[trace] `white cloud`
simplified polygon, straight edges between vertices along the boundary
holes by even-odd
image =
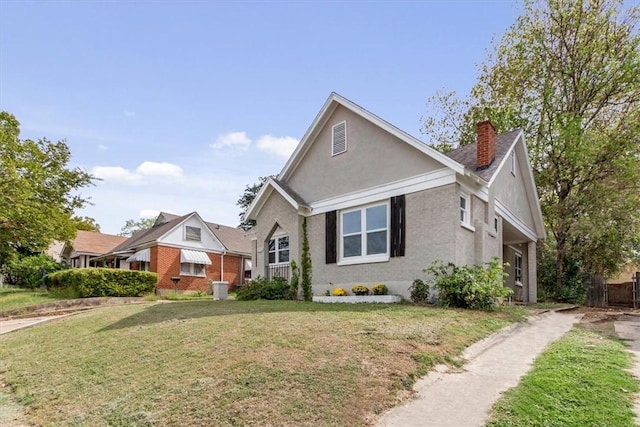
[[[131,172],[124,168],[117,166],[96,166],[91,171],[93,175],[105,181],[128,182],[136,182],[140,179],[137,175]]]
[[[143,182],[144,178],[177,178],[182,177],[183,171],[181,167],[177,165],[165,162],[159,163],[157,162],[145,161],[136,168],[135,172],[119,166],[96,166],[91,170],[92,174],[106,182],[114,182],[136,184]],[[146,179],[145,183],[152,183],[153,180]]]
[[[145,161],[136,169],[136,173],[141,175],[148,176],[157,176],[174,177],[178,177],[182,176],[183,172],[182,168],[174,164],[163,162],[159,163],[157,162]]]
[[[257,148],[265,152],[282,157],[289,157],[295,149],[299,141],[297,139],[288,136],[284,137],[275,137],[271,135],[263,135],[258,139],[256,144]]]
[[[127,117],[134,117],[136,114],[136,112],[130,111],[124,111],[124,115]]]
[[[236,149],[242,151],[247,151],[251,143],[251,139],[247,137],[246,132],[230,132],[230,133],[218,135],[215,142],[211,143],[209,147],[216,149],[229,148]]]
[[[101,151],[105,151],[109,148],[107,146],[103,144],[99,144],[98,146],[98,150]]]
[[[157,217],[160,212],[160,211],[152,209],[144,209],[139,211],[139,218],[153,218]]]

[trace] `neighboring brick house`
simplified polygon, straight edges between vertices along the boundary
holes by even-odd
[[[459,265],[481,264],[497,257],[509,264],[506,285],[515,289],[515,299],[534,303],[537,298],[536,262],[536,242],[546,237],[536,188],[522,130],[516,130],[498,135],[489,121],[479,123],[477,143],[462,147],[446,155],[439,152],[342,96],[332,93],[278,176],[270,179],[264,184],[247,211],[246,218],[256,220],[252,250],[254,275],[289,277],[289,264],[294,259],[300,266],[303,238],[303,224],[306,223],[313,273],[313,293],[322,294],[331,287],[339,286],[349,290],[355,284],[386,283],[392,293],[408,296],[413,279],[426,277],[423,270],[435,260],[449,261]]]
[[[70,242],[65,243],[60,254],[60,259],[73,268],[78,268],[102,266],[102,262],[95,262],[94,258],[110,251],[117,246],[127,240],[127,237],[107,234],[94,231],[88,231],[78,230],[75,238]]]
[[[209,281],[228,281],[230,290],[243,283],[250,265],[250,241],[243,230],[204,221],[196,211],[183,216],[161,213],[152,228],[140,231],[98,259],[111,263],[116,268],[156,272],[158,276],[157,291],[162,292],[176,290],[180,292],[206,291],[210,289]],[[173,278],[180,278],[175,284]]]

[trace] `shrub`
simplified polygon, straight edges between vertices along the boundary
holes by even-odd
[[[290,288],[285,279],[279,277],[269,280],[266,278],[259,276],[251,281],[251,282],[239,288],[236,293],[236,299],[245,301],[262,299],[269,300],[282,300],[288,298]]]
[[[369,293],[369,288],[363,285],[356,285],[352,287],[352,292],[356,295],[368,295]]]
[[[81,268],[60,271],[50,274],[46,280],[48,288],[57,289],[71,288],[80,298],[109,296],[116,297],[137,297],[154,291],[157,281],[157,273],[105,268]]]
[[[347,294],[345,290],[342,288],[338,287],[334,289],[333,288],[332,295],[335,296],[346,296]]]
[[[373,295],[387,295],[388,293],[388,289],[386,285],[382,283],[378,283],[373,285],[372,290]]]
[[[439,301],[441,305],[480,310],[493,310],[497,303],[498,299],[507,297],[513,293],[512,289],[504,287],[504,278],[506,274],[499,259],[495,257],[491,262],[486,263],[486,268],[478,264],[472,267],[464,266],[457,266],[452,263],[445,264],[440,261],[436,261],[426,270],[433,275],[433,283],[438,292]]]
[[[299,270],[295,261],[292,260],[290,264],[292,273],[291,277],[289,290],[288,299],[294,300],[298,300],[299,280]]]
[[[430,292],[429,285],[424,283],[421,279],[415,279],[413,283],[410,288],[410,296],[411,300],[415,303],[421,304],[425,304],[429,302]]]
[[[47,274],[60,270],[65,267],[61,264],[57,263],[49,256],[43,254],[41,255],[17,257],[9,262],[6,268],[6,274],[8,279],[8,283],[17,286],[33,289],[39,287],[44,284],[44,279]]]

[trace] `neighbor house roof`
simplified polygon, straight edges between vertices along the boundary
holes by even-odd
[[[99,232],[78,230],[76,237],[71,243],[71,246],[75,252],[80,254],[99,255],[109,252],[115,247],[127,240],[127,237],[105,234]]]
[[[191,216],[198,213],[194,212],[182,216],[161,212],[158,219],[163,221],[156,221],[154,226],[148,229],[140,231],[118,246],[114,248],[111,252],[122,252],[135,249],[149,244],[155,242],[160,238]],[[251,242],[244,231],[240,229],[209,222],[204,222],[209,229],[226,249],[231,252],[249,254],[251,251]]]
[[[477,143],[465,145],[446,153],[448,157],[463,165],[472,172],[481,177],[484,181],[489,182],[496,172],[498,171],[503,160],[508,154],[522,132],[521,128],[511,131],[496,135],[495,158],[488,168],[477,170]]]

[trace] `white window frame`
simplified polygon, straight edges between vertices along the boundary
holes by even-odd
[[[202,264],[190,263],[180,263],[180,275],[187,276],[206,277],[206,265]],[[196,272],[196,266],[201,266],[200,272]]]
[[[185,225],[184,230],[184,240],[187,241],[194,241],[201,242],[202,240],[202,229],[199,227]],[[199,230],[198,237],[198,239],[192,239],[188,238],[188,236],[187,229],[190,228],[196,230],[196,229]]]
[[[339,220],[339,259],[336,265],[346,265],[381,262],[389,261],[390,255],[390,205],[389,201],[384,201],[360,206],[340,211]],[[386,231],[386,249],[385,253],[378,254],[366,255],[367,249],[366,209],[381,206],[385,206],[386,210],[386,228],[382,229],[369,230],[368,233]],[[361,216],[361,226],[360,233],[343,234],[343,218],[345,214],[352,213],[360,210]],[[360,234],[361,238],[361,256],[344,257],[344,236]]]
[[[474,227],[472,227],[471,222],[471,198],[468,194],[464,192],[460,192],[458,203],[458,212],[460,216],[460,222],[461,226],[471,231],[475,231]],[[463,209],[461,205],[461,200],[465,200],[465,208]]]
[[[150,271],[150,262],[148,261],[138,261],[138,271]]]
[[[291,242],[289,237],[286,233],[281,235],[273,236],[269,239],[269,243],[273,240],[275,240],[274,250],[272,252],[269,248],[269,245],[267,247],[267,256],[272,253],[276,254],[275,255],[275,262],[269,262],[269,258],[267,257],[268,265],[272,265],[289,264],[291,257]],[[279,239],[283,238],[284,237],[289,238],[289,243],[287,248],[280,248],[280,244]],[[285,250],[289,252],[288,261],[281,261],[280,258],[281,258],[280,253]]]
[[[514,176],[516,176],[516,167],[517,165],[515,151],[512,151],[511,154],[511,160],[510,158],[511,166],[511,174]]]
[[[514,280],[516,284],[522,284],[523,274],[523,269],[522,267],[523,263],[523,259],[522,252],[514,250]]]
[[[332,126],[331,151],[331,155],[334,156],[341,154],[347,151],[347,124],[345,119],[344,121],[343,121]],[[344,125],[344,150],[337,152],[335,150],[335,132],[337,127],[343,125]]]

